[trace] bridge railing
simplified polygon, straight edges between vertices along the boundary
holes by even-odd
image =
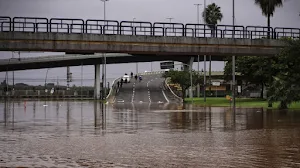
[[[11,22],[0,22],[1,26],[0,31],[3,32],[7,32],[11,31]]]
[[[296,28],[290,28],[276,27],[274,30],[274,38],[278,39],[282,37],[286,37],[297,38],[299,39],[300,35],[300,29]]]
[[[3,31],[11,31],[11,26],[12,28],[11,23],[12,22],[10,17],[6,16],[0,16],[0,21],[1,27],[0,31],[2,32]]]
[[[108,20],[92,20],[90,19],[85,22],[85,33],[96,34],[106,34],[104,33],[111,34],[118,34],[119,30],[119,23],[118,21]]]
[[[259,39],[264,38],[279,39],[283,37],[298,38],[299,40],[300,30],[299,28],[267,27],[261,26],[219,25],[197,24],[168,23],[164,22],[157,22],[153,23],[149,22],[133,21],[121,21],[121,22],[113,20],[94,20],[90,19],[86,20],[80,19],[56,18],[51,18],[51,19],[39,17],[15,17],[13,18],[5,16],[0,16],[0,31],[3,32],[11,31],[32,32],[47,32],[70,33],[108,34],[109,35],[132,35],[155,36],[173,36],[177,37],[180,36],[204,38],[209,38],[213,37],[218,38],[236,38]]]

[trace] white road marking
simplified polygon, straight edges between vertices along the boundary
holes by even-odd
[[[133,103],[134,99],[135,91],[135,82],[133,85],[132,98],[131,102]]]
[[[126,101],[122,100],[118,100],[117,102],[120,103],[124,103]]]
[[[149,83],[153,80],[147,82],[148,93],[149,102],[151,103],[151,95],[150,97],[151,93],[150,95],[150,89],[148,87],[149,87]]]
[[[167,102],[169,103],[169,101],[163,90],[162,91],[163,95]]]

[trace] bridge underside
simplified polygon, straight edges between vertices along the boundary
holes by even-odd
[[[111,35],[93,34],[78,34],[56,33],[47,32],[47,33],[38,32],[34,33],[26,32],[0,32],[0,51],[37,51],[60,52],[79,52],[90,53],[94,52],[115,53],[121,53],[138,54],[142,55],[146,54],[161,55],[183,55],[187,56],[200,55],[228,55],[245,56],[243,55],[263,56],[276,55],[285,44],[279,40],[263,39],[245,39],[205,38],[183,37],[148,36]]]
[[[72,66],[89,65],[102,64],[103,62],[102,56],[100,57],[98,56],[94,58],[93,57],[85,58],[84,59],[84,54],[81,59],[76,59],[74,58],[72,59],[73,56],[67,56],[66,54],[65,58],[71,57],[69,58],[71,59],[55,60],[55,56],[54,55],[52,59],[43,59],[35,61],[24,61],[24,62],[16,60],[11,61],[5,60],[6,63],[0,62],[0,72],[8,71],[23,70],[35,69],[50,68],[61,67]],[[106,56],[107,64],[129,63],[142,62],[167,61],[167,60],[174,61],[184,62],[188,61],[190,57],[182,56],[178,56],[156,55],[141,55],[137,56],[133,55],[134,56],[127,55],[129,56],[107,57]],[[223,60],[227,58],[223,56],[212,56],[212,61],[225,61]],[[194,61],[197,62],[198,60],[198,56],[192,56],[194,57]],[[199,56],[199,61],[203,61],[204,56]],[[208,56],[207,59],[208,61]]]

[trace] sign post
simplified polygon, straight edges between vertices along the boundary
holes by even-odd
[[[217,98],[217,86],[220,86],[220,82],[212,82],[212,85],[215,86],[216,96]]]

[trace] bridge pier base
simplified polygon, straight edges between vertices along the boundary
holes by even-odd
[[[94,84],[94,98],[95,100],[99,100],[101,98],[100,95],[100,64],[96,64],[98,65],[94,65],[95,69],[95,73]]]

